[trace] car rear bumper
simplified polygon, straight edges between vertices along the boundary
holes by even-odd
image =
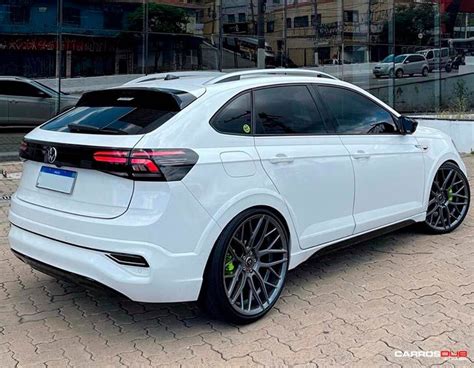
[[[220,232],[220,228],[184,186],[180,183],[169,187],[169,193],[161,193],[157,201],[153,202],[152,192],[145,192],[133,197],[143,203],[141,208],[133,203],[125,214],[114,219],[100,219],[69,214],[24,202],[15,195],[12,198],[9,218],[12,225],[9,235],[11,249],[27,257],[65,272],[91,279],[116,291],[135,301],[146,302],[177,302],[197,300],[202,282],[204,269],[212,247]],[[122,254],[140,257],[148,267],[119,263],[110,254]],[[140,196],[146,196],[146,202]],[[148,211],[144,205],[150,206]]]
[[[94,289],[108,291],[116,293],[116,291],[105,286],[89,278],[60,269],[41,262],[29,257],[14,250],[12,250],[13,254],[22,261],[27,264],[31,266],[32,268],[57,279],[75,283],[76,284],[86,287],[90,289]],[[122,295],[119,292],[118,295]]]
[[[89,286],[96,284],[109,288],[135,301],[144,302],[176,302],[197,300],[202,282],[202,277],[193,278],[186,275],[186,271],[193,265],[193,261],[196,256],[170,257],[162,253],[151,259],[146,259],[151,267],[141,267],[122,265],[109,258],[107,252],[81,247],[47,238],[16,226],[12,224],[9,236],[10,245],[13,252],[36,269],[40,271],[60,279],[64,278],[77,283]]]

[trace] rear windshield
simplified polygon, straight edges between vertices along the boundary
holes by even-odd
[[[190,103],[192,99],[185,100],[183,94],[164,93],[161,91],[130,90],[113,90],[87,93],[80,99],[76,107],[54,118],[40,128],[47,130],[65,132],[96,134],[144,134],[158,128]]]

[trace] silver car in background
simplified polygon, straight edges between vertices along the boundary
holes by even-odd
[[[388,56],[374,67],[373,73],[376,78],[380,78],[382,76],[387,76],[401,78],[405,75],[412,76],[416,74],[419,74],[425,77],[429,75],[429,65],[425,57],[420,54],[405,54],[394,56],[393,54]]]
[[[56,91],[39,82],[26,78],[5,76],[7,77],[0,77],[0,126],[4,127],[35,126],[40,124],[54,116],[74,106],[78,102],[78,97],[70,96]]]
[[[427,49],[418,51],[417,54],[421,54],[427,59],[429,66],[429,71],[431,72],[436,69],[445,69],[447,72],[450,67],[446,68],[450,60],[449,48],[442,48],[440,49]]]

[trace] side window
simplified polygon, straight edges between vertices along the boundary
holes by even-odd
[[[42,91],[31,85],[27,83],[14,81],[2,81],[0,84],[0,94],[5,95],[15,96],[34,97],[43,97],[46,95]]]
[[[416,61],[419,59],[414,55],[412,55],[408,57],[407,60],[408,61],[411,63]]]
[[[323,134],[327,133],[322,118],[310,93],[306,86],[281,86],[255,90],[254,95],[254,106],[256,121],[256,128],[257,134],[269,134],[274,135],[283,134]]]
[[[248,92],[239,96],[223,107],[211,121],[211,125],[218,131],[222,133],[237,134],[251,134],[251,93]]]
[[[426,57],[428,60],[433,59],[433,51],[429,51],[426,56]]]
[[[337,134],[393,134],[399,131],[390,113],[368,98],[358,93],[342,88],[327,86],[319,86],[319,92],[329,111],[333,116],[335,120],[336,130]]]
[[[426,60],[422,57],[424,56],[418,55],[420,56],[416,56],[416,61],[418,62],[422,62]]]

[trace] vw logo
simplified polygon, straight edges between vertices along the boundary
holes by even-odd
[[[52,164],[53,163],[54,163],[57,157],[57,149],[54,147],[46,147],[45,157],[47,162]]]

